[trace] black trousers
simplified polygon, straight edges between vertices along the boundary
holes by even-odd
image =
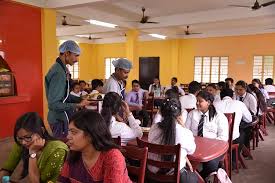
[[[219,157],[208,162],[202,163],[203,169],[200,173],[200,174],[204,179],[210,175],[208,174],[212,174],[210,173],[217,171],[219,167],[219,163],[220,161],[223,157],[223,155]]]

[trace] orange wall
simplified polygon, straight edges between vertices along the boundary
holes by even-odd
[[[190,81],[193,79],[194,61],[193,63],[194,56],[229,56],[229,76],[237,80],[243,79],[249,82],[252,80],[253,60],[253,55],[275,55],[275,33],[271,34],[251,35],[246,36],[242,36],[222,37],[216,38],[194,39],[188,39],[182,41],[182,49],[183,56],[181,57],[180,68],[184,69],[181,75],[180,74],[180,79],[184,81]],[[238,64],[240,61],[245,62],[242,64]]]

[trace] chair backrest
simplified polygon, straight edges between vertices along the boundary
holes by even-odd
[[[229,144],[229,150],[230,148],[232,143],[233,137],[233,133],[235,118],[235,112],[233,113],[225,113],[223,114],[227,117],[228,121],[229,131],[229,136],[228,140]]]
[[[195,109],[193,108],[185,108],[185,109],[188,113],[193,110]]]
[[[150,97],[145,99],[144,102],[144,106],[146,110],[148,110],[153,111],[154,107],[154,96],[155,95],[151,96]]]
[[[275,98],[275,92],[268,92],[269,97],[271,98]]]
[[[173,155],[175,156],[174,161],[165,161],[159,160],[147,159],[147,165],[149,165],[153,166],[157,168],[161,168],[174,169],[174,172],[171,174],[166,174],[154,173],[149,170],[146,172],[146,176],[152,180],[159,182],[172,182],[179,183],[180,177],[180,156],[181,148],[180,144],[174,145],[166,145],[154,144],[146,142],[138,138],[137,137],[137,141],[138,147],[148,147],[148,153],[151,153],[156,154],[161,156],[164,155]]]
[[[116,138],[112,138],[115,144],[121,146],[121,137],[119,136]]]
[[[128,173],[130,177],[133,176],[138,177],[138,183],[144,183],[146,166],[148,151],[148,147],[140,148],[133,146],[123,146],[122,148],[122,152],[126,159],[134,160],[138,160],[140,166],[135,166],[128,163],[127,166]]]

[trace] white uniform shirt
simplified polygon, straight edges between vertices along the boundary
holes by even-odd
[[[163,119],[162,115],[161,114],[159,110],[154,117],[153,121],[153,125],[154,123],[158,123],[162,121]],[[185,109],[182,109],[182,114],[181,114],[184,121],[185,122],[186,122],[188,113]]]
[[[103,93],[106,94],[109,92],[115,92],[119,94],[121,97],[122,95],[122,91],[126,91],[125,90],[123,83],[117,80],[116,80],[114,76],[110,76],[110,77],[106,82],[103,87]]]
[[[241,121],[242,120],[248,123],[252,122],[252,118],[251,114],[243,102],[235,100],[234,100],[230,97],[227,96],[222,99],[222,100],[215,103],[214,104],[215,108],[222,112],[223,113],[233,113],[235,112],[234,126],[233,129],[233,140],[237,139],[238,138],[240,134],[239,132],[239,128]]]
[[[135,119],[131,114],[128,118],[129,126],[123,122],[120,122],[116,121],[115,117],[112,116],[111,120],[110,129],[111,134],[113,138],[115,138],[119,136],[121,137],[121,140],[122,144],[127,144],[127,142],[136,138],[137,137],[141,138],[143,134],[141,127],[139,126],[140,122],[140,121]]]
[[[271,85],[265,85],[264,88],[267,92],[275,92],[275,86]]]
[[[180,95],[181,94],[183,97],[185,94],[184,90],[180,87],[176,85],[174,86],[178,87],[178,91]],[[172,89],[172,86],[168,86],[165,88],[165,93],[168,89]]]
[[[195,95],[190,93],[186,95],[180,97],[179,100],[180,100],[182,109],[194,109],[192,108],[196,109],[196,104],[197,100]]]
[[[243,101],[242,101],[246,106],[250,112],[252,112],[255,116],[257,113],[257,101],[256,97],[251,94],[246,92],[242,97],[243,97]],[[234,96],[235,101],[236,100],[239,100],[240,102],[240,96],[236,96],[238,95]]]
[[[224,141],[228,141],[228,135],[229,137],[228,131],[229,133],[228,125],[228,121],[225,115],[222,113],[218,111],[211,121],[209,121],[209,111],[208,111],[204,114],[206,115],[204,120],[203,129],[203,137],[214,139],[222,140]],[[194,136],[197,136],[198,134],[198,128],[199,122],[203,113],[197,109],[196,109],[189,112],[185,126],[192,131]]]
[[[176,144],[180,144],[181,145],[180,164],[180,169],[184,168],[186,164],[186,158],[187,154],[193,154],[196,148],[194,137],[191,131],[176,123],[175,146]],[[148,142],[156,144],[161,144],[161,132],[162,132],[160,128],[158,128],[158,124],[153,124],[149,132],[148,138]],[[148,154],[148,159],[159,160],[161,160],[161,157],[158,155],[151,153]],[[148,166],[149,170],[153,172],[157,172],[158,170],[158,168],[152,166]]]

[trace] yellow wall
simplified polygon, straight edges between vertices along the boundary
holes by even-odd
[[[42,69],[43,75],[42,73],[43,79],[43,108],[44,120],[46,123],[46,127],[48,127],[47,124],[47,117],[48,109],[46,97],[45,92],[44,82],[44,78],[52,64],[54,63],[56,59],[57,53],[56,44],[57,46],[56,33],[56,14],[55,10],[47,9],[42,9],[41,12],[41,21],[42,41]]]
[[[138,57],[160,57],[160,79],[163,85],[168,85],[172,76],[177,76],[181,84],[182,83],[187,83],[193,80],[194,60],[194,56],[229,56],[229,76],[234,78],[236,80],[242,79],[250,82],[252,78],[253,56],[256,55],[275,55],[275,33],[271,34],[267,34],[243,36],[237,36],[213,38],[195,39],[187,39],[167,40],[155,41],[137,42],[137,53]],[[86,55],[84,59],[80,59],[81,67],[80,75],[81,79],[90,79],[97,78],[104,79],[104,58],[109,57],[126,57],[126,50],[125,43],[116,43],[114,44],[102,44],[94,45],[89,49],[89,45],[85,46],[82,55]],[[90,62],[85,60],[90,58],[90,53],[94,56]],[[134,72],[138,74],[137,68],[139,67],[134,65]],[[81,73],[85,71],[90,72],[90,66],[93,73]],[[237,64],[241,62],[242,64]]]

